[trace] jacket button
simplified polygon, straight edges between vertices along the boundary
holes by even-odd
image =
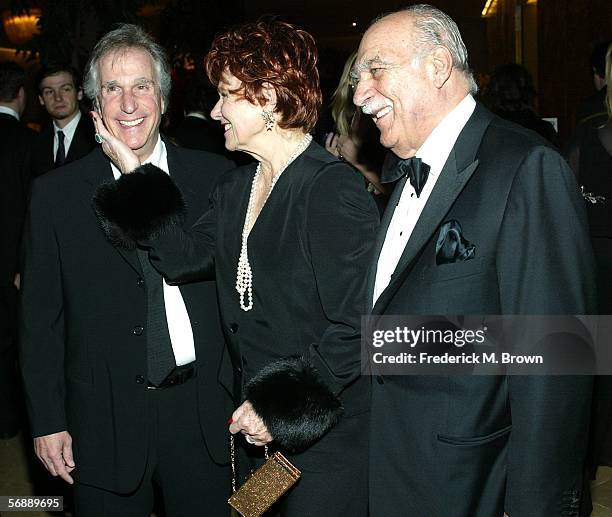
[[[138,384],[144,384],[145,380],[144,376],[140,375],[137,375],[135,378],[135,382]]]
[[[136,285],[141,288],[143,288],[145,284],[145,283],[143,278],[139,277],[136,282]]]
[[[233,334],[237,333],[239,327],[238,324],[234,323],[232,323],[229,328],[230,332]]]
[[[384,380],[382,376],[376,376],[376,379],[377,383],[381,385],[384,384]]]
[[[142,334],[144,330],[143,326],[138,325],[134,327],[132,333],[137,336],[143,335]]]

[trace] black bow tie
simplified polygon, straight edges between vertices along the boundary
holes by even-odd
[[[416,193],[418,198],[426,182],[431,168],[419,158],[415,157],[406,159],[388,160],[383,169],[381,176],[381,183],[391,183],[395,182],[401,178],[407,176]]]

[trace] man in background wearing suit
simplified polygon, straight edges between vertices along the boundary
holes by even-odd
[[[230,397],[216,381],[224,344],[219,321],[214,282],[198,282],[179,287],[169,287],[152,267],[141,249],[113,247],[99,227],[91,202],[98,185],[121,175],[99,147],[82,159],[37,178],[33,183],[29,220],[25,235],[25,263],[22,282],[21,363],[36,454],[50,472],[75,485],[76,516],[148,516],[153,505],[153,482],[162,489],[167,516],[225,513],[230,483],[228,462],[227,417],[232,414]],[[153,163],[173,176],[187,201],[187,219],[193,223],[206,208],[209,191],[218,176],[232,165],[224,158],[208,153],[177,148],[162,141],[158,129],[168,101],[171,83],[170,70],[163,50],[140,27],[125,24],[103,36],[91,53],[84,86],[108,130],[134,150],[142,163]],[[159,205],[160,214],[168,207]]]
[[[28,175],[26,158],[35,133],[19,121],[26,105],[25,82],[25,73],[15,62],[0,63],[0,439],[12,438],[18,433],[20,426],[20,408],[18,390],[19,382],[16,374],[17,338],[17,316],[18,252],[23,224],[28,186]]]
[[[38,90],[38,97],[40,104],[44,106],[51,118],[51,124],[47,125],[39,135],[32,151],[31,160],[32,176],[36,177],[53,169],[81,158],[87,154],[95,147],[94,128],[91,119],[81,113],[79,103],[82,98],[82,92],[78,75],[74,69],[65,65],[53,65],[41,69],[37,75],[36,83]]]
[[[368,287],[373,315],[591,314],[594,309],[593,260],[587,237],[585,211],[574,178],[561,156],[534,133],[494,116],[472,97],[477,88],[467,63],[467,52],[455,22],[432,6],[418,5],[383,17],[370,25],[361,42],[353,75],[356,82],[354,101],[365,114],[371,115],[380,131],[380,142],[395,154],[395,166],[384,171],[383,181],[398,181],[381,225]],[[592,377],[544,376],[394,376],[374,377],[370,437],[370,503],[372,516],[400,517],[542,517],[576,515],[580,501],[592,382]]]
[[[186,85],[183,97],[185,117],[175,126],[164,132],[180,146],[191,149],[198,149],[223,155],[240,166],[252,160],[245,153],[226,150],[225,141],[222,129],[217,121],[210,119],[210,113],[219,98],[216,90],[205,77],[195,74]]]
[[[593,77],[593,83],[596,93],[586,98],[581,100],[576,109],[576,122],[577,126],[584,124],[594,125],[598,127],[606,123],[608,115],[606,108],[606,95],[607,91],[606,78],[606,56],[608,48],[612,42],[612,40],[606,40],[596,45],[591,54],[590,61]]]
[[[210,111],[217,101],[218,95],[216,89],[212,87],[208,81],[197,76],[190,79],[185,88],[183,98],[185,117],[174,127],[170,128],[167,132],[169,136],[175,139],[178,145],[191,149],[198,149],[224,155],[225,147],[223,133],[217,122],[210,119]]]

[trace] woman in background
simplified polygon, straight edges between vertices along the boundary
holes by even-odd
[[[369,117],[363,117],[352,101],[353,89],[350,78],[350,73],[356,58],[356,52],[353,52],[345,63],[340,80],[332,97],[331,106],[331,112],[335,127],[335,132],[328,134],[325,142],[327,150],[339,158],[346,161],[364,176],[368,190],[373,195],[381,213],[387,202],[386,189],[380,182],[380,175],[387,150],[379,143],[379,131]]]

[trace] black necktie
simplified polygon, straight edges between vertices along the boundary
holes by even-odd
[[[170,338],[165,307],[162,278],[149,262],[148,252],[138,249],[138,256],[141,264],[146,286],[147,298],[147,351],[148,381],[157,387],[176,366],[172,345]]]
[[[65,135],[60,129],[58,132],[57,130],[58,145],[55,162],[55,168],[59,167],[64,164],[65,160],[65,152],[64,141]]]
[[[390,159],[386,160],[381,176],[381,184],[397,182],[402,176],[407,176],[416,193],[418,198],[426,182],[431,168],[419,158],[415,157],[406,159]]]

